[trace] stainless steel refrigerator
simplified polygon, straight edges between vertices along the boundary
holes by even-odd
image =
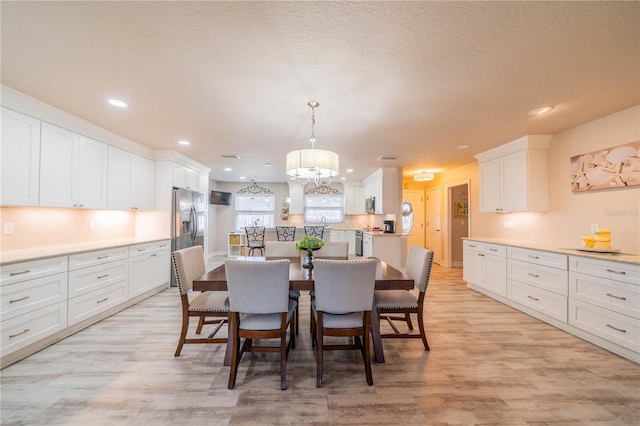
[[[204,240],[206,232],[207,223],[206,202],[205,195],[197,192],[184,189],[174,188],[173,193],[172,222],[172,251],[198,245],[204,246]],[[171,279],[171,286],[176,287],[175,277],[172,272]]]

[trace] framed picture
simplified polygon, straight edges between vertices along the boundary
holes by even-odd
[[[571,157],[571,184],[572,192],[578,192],[635,186],[640,184],[640,141],[613,147]]]
[[[455,202],[454,207],[454,217],[456,218],[460,218],[467,217],[468,215],[468,203],[466,202]]]

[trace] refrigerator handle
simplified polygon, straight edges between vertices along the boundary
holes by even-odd
[[[191,230],[191,238],[192,242],[195,242],[195,240],[197,233],[197,218],[195,208],[194,206],[191,206],[190,211],[190,216],[192,225]]]

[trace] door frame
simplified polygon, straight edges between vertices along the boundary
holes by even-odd
[[[468,179],[463,180],[445,185],[446,196],[445,211],[445,219],[444,224],[446,245],[445,256],[443,266],[448,267],[452,267],[452,240],[451,240],[453,216],[454,212],[451,208],[452,198],[451,194],[453,188],[458,186],[467,185],[467,193],[468,197],[467,201],[469,206],[467,225],[467,235],[470,236],[472,215],[471,214],[471,180]]]

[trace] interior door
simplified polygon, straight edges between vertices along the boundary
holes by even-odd
[[[425,213],[424,190],[405,190],[403,193],[403,201],[410,204],[413,215],[412,225],[407,238],[407,246],[412,246],[425,247]],[[396,224],[397,232],[402,231],[402,222]]]
[[[426,201],[427,212],[426,227],[426,247],[434,252],[433,262],[440,265],[441,253],[441,188],[437,187],[427,190]]]

